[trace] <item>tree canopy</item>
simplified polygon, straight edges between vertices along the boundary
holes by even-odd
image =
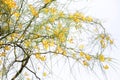
[[[0,76],[2,80],[35,80],[44,80],[45,77],[52,75],[52,71],[57,64],[62,64],[58,61],[62,59],[68,60],[71,62],[75,62],[85,68],[94,71],[94,67],[100,67],[102,71],[109,69],[110,65],[109,64],[112,60],[112,58],[106,55],[104,55],[105,51],[109,48],[114,44],[114,42],[109,33],[107,33],[105,29],[100,20],[91,16],[85,14],[85,13],[79,11],[73,12],[75,13],[70,13],[66,10],[62,10],[64,7],[64,5],[59,5],[59,1],[55,0],[0,0]],[[33,78],[29,77],[28,74],[31,74]]]

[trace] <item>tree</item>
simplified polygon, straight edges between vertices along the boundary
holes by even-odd
[[[61,58],[74,63],[74,61],[82,67],[84,67],[93,71],[96,66],[100,67],[102,71],[109,69],[109,62],[111,62],[112,58],[106,55],[104,55],[105,50],[109,48],[114,42],[109,33],[107,33],[105,29],[99,20],[94,18],[90,16],[86,16],[84,13],[77,11],[74,13],[68,13],[68,12],[63,10],[63,11],[57,6],[59,6],[59,2],[55,0],[29,0],[33,2],[32,3],[27,0],[0,0],[0,75],[2,80],[16,80],[14,79],[21,80],[25,79],[30,80],[43,80],[48,76],[53,75],[52,71],[57,64],[62,64],[58,62]],[[28,76],[30,73],[32,77]],[[66,63],[68,62],[63,62]]]

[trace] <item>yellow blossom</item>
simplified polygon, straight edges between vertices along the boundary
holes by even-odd
[[[20,15],[20,13],[16,12],[15,11],[14,15],[16,18],[17,21]]]
[[[69,41],[69,43],[73,43],[73,38],[71,38],[67,41]]]
[[[45,5],[46,4],[51,2],[51,0],[44,0]]]
[[[105,58],[103,54],[100,54],[99,56],[99,60],[102,62],[106,61],[105,60]]]
[[[16,4],[14,0],[1,0],[7,5],[9,5],[7,6],[11,9],[16,7]]]
[[[41,54],[40,53],[36,53],[35,56],[36,58],[42,61],[45,61],[46,60],[46,56],[41,56]]]
[[[58,37],[60,41],[61,42],[65,42],[66,39],[65,34],[66,33],[61,32]]]
[[[49,44],[47,40],[43,40],[42,43],[45,49],[47,50],[49,46]]]
[[[49,20],[51,23],[55,22],[55,17],[50,17]]]
[[[46,77],[47,75],[47,73],[45,72],[43,72],[43,76]]]
[[[27,40],[24,42],[25,47],[30,47],[31,43],[31,41]]]
[[[49,8],[45,8],[42,10],[46,13],[50,12],[49,11]]]
[[[62,53],[63,51],[63,49],[59,46],[57,46],[56,52],[58,53]]]
[[[83,56],[86,54],[84,52],[80,52],[80,56],[84,57]]]
[[[3,51],[0,55],[0,57],[6,57],[6,53],[4,52]]]
[[[10,50],[10,47],[9,46],[5,46],[4,49],[6,50]]]
[[[50,30],[50,26],[47,25],[46,28],[47,32],[48,31]]]
[[[67,53],[65,49],[62,54],[65,56],[67,55]]]
[[[65,16],[63,12],[64,11],[62,11],[58,13],[59,15],[59,17],[64,17]]]
[[[39,47],[36,45],[32,47],[36,48],[35,49],[39,50]]]
[[[108,65],[104,65],[103,68],[105,69],[109,69],[109,66]]]
[[[77,12],[73,14],[73,17],[72,17],[75,22],[79,22],[81,20],[85,21],[85,17],[83,13]]]
[[[114,42],[114,41],[110,39],[110,44],[113,44]]]
[[[76,54],[74,52],[72,55],[72,58],[76,58]]]
[[[101,39],[100,42],[102,48],[106,48],[106,45],[104,39]]]
[[[0,41],[0,46],[3,44],[5,43],[2,41]]]
[[[35,56],[37,59],[40,59],[41,56],[40,53],[36,53]]]
[[[38,13],[35,8],[31,5],[29,5],[30,11],[31,12],[33,16],[38,17]]]
[[[93,20],[93,18],[89,16],[87,16],[86,19],[87,22],[92,22]]]
[[[105,38],[105,34],[100,34],[100,36],[103,40]]]
[[[84,66],[88,66],[89,65],[88,62],[84,60],[83,63]]]
[[[88,54],[86,54],[85,57],[88,61],[91,60],[91,56]]]
[[[50,13],[54,14],[58,11],[57,10],[56,8],[49,8]]]
[[[46,56],[41,56],[40,59],[42,61],[46,61]]]

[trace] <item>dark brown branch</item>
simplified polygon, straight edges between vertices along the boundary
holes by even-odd
[[[27,64],[29,60],[30,56],[27,56],[27,57],[26,61],[23,61],[20,69],[11,80],[15,80],[20,74],[23,70]]]
[[[34,74],[37,79],[41,80],[36,74],[36,73],[31,70],[27,67],[24,67]]]

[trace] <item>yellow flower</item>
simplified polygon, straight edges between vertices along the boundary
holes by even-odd
[[[15,11],[14,16],[16,17],[17,21],[20,15],[20,13],[16,12]]]
[[[51,2],[51,0],[44,0],[45,5],[46,4]]]
[[[105,38],[105,34],[100,34],[100,36],[103,40]]]
[[[60,29],[55,29],[54,32],[53,32],[56,37],[58,37],[60,31],[58,30]]]
[[[58,37],[60,41],[61,42],[65,42],[66,39],[65,34],[66,33],[61,32]]]
[[[29,46],[30,48],[31,42],[32,41],[27,40],[24,42],[24,46],[28,48]]]
[[[102,62],[106,61],[105,60],[105,58],[103,54],[100,54],[99,56],[99,60]]]
[[[72,58],[76,58],[76,54],[74,52],[72,55]]]
[[[36,48],[35,49],[39,50],[39,47],[36,45],[32,47]]]
[[[86,54],[84,52],[80,52],[80,56],[84,57],[83,56]]]
[[[86,54],[85,57],[88,61],[91,60],[91,56],[88,54]]]
[[[10,47],[9,46],[5,46],[4,49],[6,50],[10,50]]]
[[[42,43],[45,49],[47,50],[49,46],[48,41],[47,40],[43,40]]]
[[[80,23],[80,19],[76,17],[75,16],[74,21],[78,23],[79,21]]]
[[[11,9],[16,7],[16,4],[14,0],[1,0],[7,5],[9,5],[7,6]]]
[[[35,56],[37,59],[40,59],[41,56],[40,53],[36,53]]]
[[[54,14],[58,11],[57,10],[56,8],[49,8],[50,13]]]
[[[38,17],[38,13],[35,8],[31,5],[29,5],[30,11],[31,12],[33,16]]]
[[[3,51],[0,55],[0,57],[6,57],[6,53],[4,52]]]
[[[93,18],[89,16],[87,16],[86,19],[87,22],[92,22],[93,20]]]
[[[47,75],[47,73],[45,72],[43,72],[43,76],[46,77]]]
[[[46,60],[46,56],[41,56],[41,54],[40,53],[36,53],[35,56],[38,60],[45,61]]]
[[[101,39],[100,42],[102,48],[106,48],[106,45],[104,39]]]
[[[108,65],[104,65],[103,68],[105,69],[109,69],[109,66]]]
[[[0,46],[3,44],[5,43],[2,41],[0,41]]]
[[[114,42],[114,41],[110,39],[110,44],[113,44]]]
[[[42,61],[46,61],[46,56],[41,56],[40,59]]]
[[[46,28],[47,32],[48,31],[50,30],[50,26],[47,25]]]
[[[73,43],[73,38],[71,38],[67,41],[70,43]]]
[[[59,17],[64,17],[65,16],[63,12],[64,11],[62,11],[58,13],[59,15]]]
[[[62,53],[63,51],[63,49],[59,46],[57,46],[56,52],[58,53]]]
[[[42,10],[46,13],[50,12],[49,11],[49,8],[45,8]]]
[[[67,55],[67,53],[65,49],[62,54],[65,56]]]
[[[84,66],[88,66],[89,65],[88,62],[84,60],[83,63]]]
[[[51,23],[55,22],[55,17],[50,17],[49,20]]]

